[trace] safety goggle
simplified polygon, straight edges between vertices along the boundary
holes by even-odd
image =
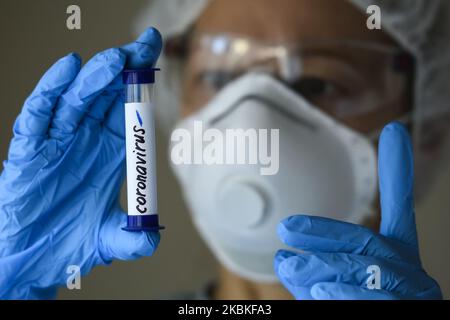
[[[338,119],[346,119],[382,110],[406,92],[410,85],[410,75],[413,69],[413,62],[410,56],[397,48],[376,43],[351,40],[333,40],[329,39],[305,41],[300,44],[263,42],[241,36],[226,34],[192,34],[186,65],[188,75],[189,95],[196,95],[196,100],[208,100],[229,82],[248,72],[263,72],[271,75],[284,83],[315,105]]]

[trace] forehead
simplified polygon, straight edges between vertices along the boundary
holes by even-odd
[[[346,0],[220,0],[211,1],[194,26],[196,31],[200,33],[232,33],[251,37],[260,40],[293,42],[321,38],[347,38],[356,40],[373,41],[388,44],[394,44],[393,40],[381,30],[369,30],[366,26],[367,15]]]

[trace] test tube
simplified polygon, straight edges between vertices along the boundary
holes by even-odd
[[[153,87],[155,80],[155,72],[160,69],[155,68],[146,68],[148,69],[126,70],[123,71],[123,81],[125,89],[125,127],[126,149],[127,187],[128,214],[127,219],[127,226],[122,229],[129,231],[155,231],[165,228],[159,225],[159,221],[157,208],[155,140],[155,128],[153,96]]]

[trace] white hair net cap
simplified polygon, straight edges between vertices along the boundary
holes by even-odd
[[[365,12],[369,5],[378,5],[381,9],[381,16],[382,28],[388,32],[403,48],[413,55],[416,61],[414,92],[413,120],[414,124],[414,141],[416,145],[416,162],[418,187],[429,188],[427,181],[433,176],[425,167],[431,165],[436,166],[437,159],[443,160],[442,153],[448,154],[449,146],[444,147],[445,142],[440,143],[442,147],[431,152],[422,152],[430,142],[437,137],[444,140],[449,126],[450,106],[450,1],[446,0],[348,0]],[[147,8],[143,10],[134,27],[136,35],[151,24],[161,31],[164,38],[169,38],[183,34],[200,15],[210,0],[151,0]],[[167,130],[171,129],[179,117],[179,108],[181,96],[181,80],[182,62],[175,59],[169,59],[163,55],[159,62],[162,71],[157,82],[156,101],[160,107],[157,108],[159,124]],[[421,171],[428,174],[421,175]],[[423,193],[418,189],[418,194]]]

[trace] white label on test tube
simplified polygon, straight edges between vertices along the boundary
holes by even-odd
[[[154,106],[150,103],[146,102],[144,103],[125,103],[126,143],[127,188],[128,208],[128,215],[139,216],[157,214],[156,175],[155,142],[155,133]]]

